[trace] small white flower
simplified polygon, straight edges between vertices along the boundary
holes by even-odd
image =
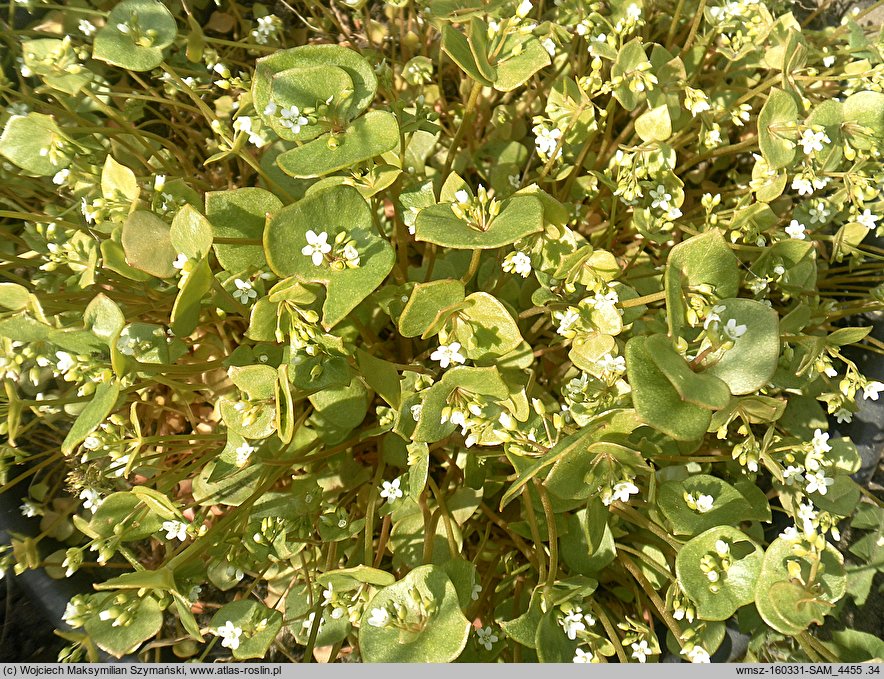
[[[522,0],[516,10],[516,14],[519,18],[523,18],[527,16],[531,11],[533,7],[531,0]]]
[[[394,502],[399,498],[403,497],[404,493],[400,487],[401,482],[401,478],[397,477],[392,481],[383,481],[381,490],[379,496],[386,499],[391,503]]]
[[[264,109],[263,114],[266,116],[275,116],[277,112],[278,107],[276,103],[271,100],[267,104]]]
[[[850,423],[853,417],[853,413],[849,410],[845,408],[841,408],[835,412],[834,415],[838,423]]]
[[[331,246],[328,242],[328,236],[327,232],[323,232],[316,234],[313,230],[309,230],[305,233],[307,244],[302,249],[302,254],[311,257],[312,261],[315,266],[320,266],[324,260],[324,255],[331,251]]]
[[[460,189],[455,192],[455,201],[460,205],[466,205],[470,203],[470,198],[468,192],[464,189]]]
[[[179,270],[183,270],[186,265],[188,261],[188,257],[183,253],[179,253],[175,259],[172,264],[175,269]]]
[[[779,537],[790,542],[795,542],[800,540],[800,534],[795,526],[788,526],[783,532],[779,534]]]
[[[631,3],[627,8],[627,17],[633,20],[638,20],[641,16],[641,9],[636,3]]]
[[[130,27],[125,23],[118,23],[116,26],[117,30],[121,33],[125,34],[129,34],[130,32]]]
[[[66,168],[59,171],[54,175],[52,180],[54,184],[60,186],[64,184],[67,180],[71,174],[69,169]]]
[[[479,644],[484,646],[486,650],[490,651],[493,647],[493,644],[497,642],[498,638],[490,626],[483,628],[477,628],[476,633]]]
[[[448,345],[441,344],[430,356],[430,359],[439,362],[441,368],[448,368],[450,364],[463,364],[466,359],[460,352],[461,346],[460,342],[453,342]]]
[[[236,131],[248,133],[246,134],[251,133],[252,129],[252,121],[251,117],[247,116],[240,116],[234,120],[232,126],[235,132]]]
[[[55,356],[58,360],[55,365],[59,372],[63,375],[77,364],[74,360],[74,357],[65,351],[56,351]]]
[[[692,663],[709,663],[711,662],[709,653],[703,648],[699,646],[694,646],[688,651],[682,650],[682,653],[687,655],[688,660]]]
[[[257,293],[253,288],[250,282],[238,278],[234,281],[236,289],[231,295],[241,303],[245,305],[249,304],[251,300],[257,298]]]
[[[422,404],[417,404],[410,407],[410,412],[412,417],[415,422],[419,420],[422,410]]]
[[[32,518],[38,515],[37,507],[32,502],[28,500],[24,500],[23,504],[20,506],[20,510],[23,516],[28,518]]]
[[[94,514],[103,501],[99,494],[95,489],[89,488],[83,488],[78,497],[83,500],[83,507],[90,510]]]
[[[791,486],[798,480],[802,477],[803,473],[803,469],[792,465],[790,465],[783,471],[783,475],[785,484]]]
[[[471,599],[474,601],[478,601],[483,588],[480,584],[474,583],[472,586],[471,595]]]
[[[612,501],[628,502],[631,495],[639,493],[639,489],[632,481],[623,481],[615,484],[612,490]]]
[[[373,608],[367,622],[370,626],[382,628],[386,627],[390,620],[390,615],[386,608]]]
[[[789,237],[795,239],[805,239],[805,229],[806,227],[797,220],[793,219],[790,223],[785,230]]]
[[[222,646],[226,647],[232,650],[238,649],[240,642],[240,638],[243,632],[241,628],[235,626],[233,622],[228,620],[224,626],[216,630],[215,634],[222,638]]]
[[[820,429],[816,429],[811,443],[814,451],[818,454],[822,454],[831,451],[831,447],[828,443],[829,438],[829,434],[821,431]]]
[[[302,127],[309,124],[309,120],[301,114],[297,105],[290,107],[283,107],[280,112],[281,119],[280,124],[281,126],[289,129],[296,134],[300,132]]]
[[[537,150],[543,157],[548,158],[554,153],[562,136],[562,131],[557,128],[548,129],[542,125],[538,125],[533,128],[535,136],[535,145]],[[561,154],[561,148],[555,157],[558,158]]]
[[[818,514],[812,502],[808,502],[806,503],[801,503],[798,508],[797,513],[798,518],[804,522],[817,520]]]
[[[583,649],[577,648],[575,652],[575,656],[572,660],[572,663],[591,663],[595,657],[591,651],[584,651]]]
[[[820,201],[815,206],[810,208],[809,212],[811,224],[819,223],[822,224],[827,220],[831,213],[831,211],[826,207],[824,202]]]
[[[167,531],[166,536],[167,540],[177,539],[182,542],[187,539],[187,531],[188,525],[182,522],[175,520],[163,521],[162,528],[163,530]]]
[[[96,26],[87,20],[83,19],[79,21],[78,26],[79,29],[85,36],[90,37],[96,32]]]
[[[236,456],[235,463],[237,467],[244,467],[256,449],[245,440],[235,451]]]
[[[714,498],[709,495],[700,493],[695,502],[698,513],[706,513],[712,510],[714,502]]]
[[[806,178],[801,176],[796,176],[791,183],[791,188],[799,192],[799,194],[805,196],[812,195],[814,188],[812,182]]]
[[[737,340],[745,334],[747,327],[745,324],[737,324],[736,319],[729,319],[722,327],[723,333],[731,340]]]
[[[575,640],[577,633],[585,630],[586,626],[581,608],[577,607],[568,613],[560,622],[566,634],[570,640]]]
[[[884,391],[884,383],[877,381],[872,381],[863,386],[863,395],[864,399],[869,400],[877,401],[881,391]]]
[[[668,210],[670,202],[672,198],[671,194],[667,193],[665,186],[661,184],[650,191],[650,196],[652,200],[651,208],[657,209]]]
[[[815,131],[806,129],[799,140],[799,144],[803,146],[804,155],[810,155],[815,152],[822,152],[824,143],[830,143],[830,140],[824,131]]]
[[[871,230],[876,228],[876,223],[880,218],[879,216],[872,213],[869,209],[865,209],[864,212],[856,216],[855,220],[866,228]]]
[[[520,274],[524,279],[529,276],[532,270],[532,265],[530,257],[526,254],[520,251],[516,251],[507,255],[502,263],[502,268],[504,272]]]
[[[632,652],[631,656],[641,663],[645,663],[648,656],[652,653],[647,641],[642,639],[640,642],[634,643],[631,644]]]
[[[540,42],[544,48],[549,54],[551,56],[555,56],[556,52],[556,44],[551,38],[547,37]]]
[[[826,495],[828,491],[828,486],[834,485],[834,479],[826,476],[824,470],[820,470],[812,474],[808,474],[804,477],[807,484],[805,489],[807,493],[812,493],[817,492],[821,495]]]
[[[572,327],[580,318],[577,310],[570,306],[565,312],[558,311],[554,312],[554,318],[559,321],[559,326],[557,329],[557,334],[565,336],[570,331]]]
[[[88,450],[96,450],[101,446],[101,442],[99,438],[93,435],[88,435],[84,440],[82,446]]]

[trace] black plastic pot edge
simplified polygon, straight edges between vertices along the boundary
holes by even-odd
[[[76,573],[68,578],[57,580],[48,576],[44,569],[28,570],[15,576],[10,568],[5,577],[14,577],[16,584],[22,588],[30,600],[38,607],[45,618],[55,629],[64,630],[73,629],[62,619],[69,600],[76,595],[92,591],[93,581],[82,573]],[[26,496],[27,483],[21,482],[0,495],[0,543],[9,544],[14,534],[31,537],[39,533],[39,520],[22,516],[19,505],[21,501],[20,496]],[[139,662],[135,656],[123,656],[120,660],[99,650],[100,662],[115,663],[132,663]],[[41,555],[66,547],[48,537],[41,541]],[[16,491],[23,488],[23,492]]]

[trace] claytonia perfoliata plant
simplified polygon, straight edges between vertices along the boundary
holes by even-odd
[[[0,546],[0,573],[43,568],[54,578],[86,573],[99,585],[72,598],[64,615],[67,661],[170,650],[180,659],[321,659],[373,662],[713,662],[727,659],[726,629],[735,625],[752,637],[744,661],[880,660],[881,639],[839,623],[843,609],[869,602],[884,547],[882,502],[856,480],[862,461],[847,432],[884,389],[858,356],[884,353],[870,322],[883,308],[884,42],[855,12],[829,23],[784,0],[577,1],[383,0],[256,5],[84,0],[73,12],[58,4],[16,3],[0,76],[0,274],[0,476],[34,533]]]

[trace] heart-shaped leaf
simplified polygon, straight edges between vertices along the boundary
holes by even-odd
[[[452,210],[450,204],[439,204],[428,207],[420,211],[416,220],[416,240],[458,249],[492,249],[511,244],[528,235],[541,231],[543,227],[543,205],[535,196],[520,195],[511,198],[503,202],[500,213],[491,221],[486,230],[482,231],[456,215]]]

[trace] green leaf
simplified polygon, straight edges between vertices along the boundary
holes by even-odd
[[[357,52],[342,46],[330,44],[306,45],[276,52],[269,56],[259,59],[256,64],[252,92],[256,110],[267,120],[263,113],[271,98],[272,79],[275,74],[294,69],[308,69],[328,67],[338,68],[346,72],[352,82],[353,93],[348,106],[342,112],[347,119],[351,119],[367,108],[373,100],[377,87],[377,79],[371,65]]]
[[[101,188],[103,197],[108,200],[118,200],[121,196],[131,202],[138,200],[140,189],[134,173],[131,169],[117,162],[112,156],[107,155],[101,174]]]
[[[736,525],[755,514],[752,506],[740,492],[725,481],[706,474],[699,474],[680,480],[667,481],[658,486],[657,505],[672,527],[673,533],[679,535],[695,535],[714,527],[724,525]],[[712,497],[712,508],[705,511],[689,506],[685,498],[685,494],[691,494],[696,500],[701,494]]]
[[[177,253],[171,242],[169,225],[153,213],[141,209],[130,214],[123,225],[122,232],[122,244],[128,265],[158,278],[170,278],[176,273],[173,264],[177,257]]]
[[[89,523],[89,529],[98,536],[105,538],[118,537],[121,542],[130,542],[145,539],[160,529],[162,522],[162,517],[154,513],[138,496],[131,492],[116,492],[108,496],[101,504],[93,515]]]
[[[234,273],[241,273],[252,268],[261,269],[267,266],[261,241],[268,217],[282,208],[282,202],[273,194],[261,188],[246,187],[232,190],[207,193],[205,198],[206,208],[206,215],[213,229],[213,235],[215,242],[213,246],[218,261],[225,270]],[[218,243],[218,239],[240,239],[253,241],[253,243]]]
[[[368,412],[368,392],[360,380],[353,380],[349,386],[322,390],[309,396],[309,400],[313,404],[315,411],[311,419],[316,423],[317,434],[325,441],[331,443],[336,443],[343,440],[345,436],[362,422]]]
[[[115,381],[101,382],[97,385],[92,399],[80,413],[74,421],[61,446],[61,450],[64,455],[70,455],[76,446],[80,443],[102,423],[113,410],[116,404],[120,391],[119,383]]]
[[[797,133],[798,107],[793,96],[785,91],[776,88],[772,88],[767,100],[759,113],[757,122],[758,130],[759,146],[762,154],[772,171],[787,167],[795,157]]]
[[[405,337],[413,337],[422,336],[432,325],[440,311],[463,301],[464,297],[464,286],[461,281],[453,279],[443,279],[416,284],[398,320],[399,331]]]
[[[672,135],[672,123],[668,108],[665,104],[651,109],[647,111],[638,117],[635,122],[635,131],[642,140],[646,142],[665,141]]]
[[[161,567],[156,570],[141,570],[127,573],[93,585],[96,590],[101,591],[120,589],[148,589],[162,591],[169,591],[174,590],[176,586],[172,571],[167,567]]]
[[[551,63],[550,55],[535,36],[520,36],[510,33],[505,39],[501,52],[508,55],[495,64],[496,76],[494,86],[495,90],[506,92],[514,90],[525,83],[537,72]]]
[[[51,176],[68,166],[69,160],[65,151],[59,149],[58,145],[65,141],[60,130],[51,116],[31,112],[26,116],[13,116],[9,118],[0,137],[0,154],[19,167],[31,174],[39,176]]]
[[[139,599],[137,604],[131,611],[131,616],[127,624],[114,626],[114,619],[101,620],[97,613],[88,617],[83,628],[100,648],[117,658],[134,652],[140,644],[157,634],[162,626],[163,614],[158,603],[153,597],[148,596]],[[108,598],[96,598],[109,608],[113,604],[113,595]]]
[[[879,148],[884,142],[884,93],[875,91],[861,91],[848,96],[843,103],[843,110],[844,122],[842,128],[850,143],[855,147],[861,149]]]
[[[370,111],[348,125],[342,133],[325,135],[282,153],[277,158],[277,165],[289,175],[296,178],[320,177],[345,168],[350,168],[396,148],[400,142],[398,121],[393,114],[385,111]]]
[[[623,46],[617,54],[615,62],[610,70],[612,78],[624,77],[629,80],[628,74],[637,70],[640,65],[647,63],[649,64],[641,38],[636,38]],[[637,107],[643,95],[634,92],[628,85],[628,81],[614,89],[614,96],[626,109],[631,111]]]
[[[395,254],[390,244],[375,232],[369,207],[357,190],[340,184],[310,194],[300,201],[281,210],[269,222],[264,237],[264,244],[267,260],[272,270],[281,277],[296,276],[300,281],[323,283],[328,292],[323,307],[322,324],[329,329],[341,321],[384,280],[392,269],[395,259]],[[353,240],[360,257],[360,266],[336,270],[326,261],[319,266],[314,265],[310,257],[302,254],[302,248],[307,245],[307,231],[328,233],[328,243],[332,245],[337,234],[346,231],[349,238]]]
[[[199,323],[201,304],[203,296],[212,289],[214,279],[207,259],[200,259],[198,263],[187,276],[175,300],[170,318],[170,325],[176,336],[185,337],[191,334],[195,330]]]
[[[442,37],[441,48],[461,69],[475,81],[485,86],[492,86],[492,79],[487,77],[477,63],[469,42],[465,35],[446,23],[441,30]]]
[[[687,306],[685,302],[685,296],[691,289],[701,285],[709,285],[718,298],[734,297],[738,292],[740,281],[739,262],[725,241],[720,231],[712,230],[675,245],[669,254],[664,275],[664,283],[670,336],[676,337],[680,335],[686,323]]]
[[[125,325],[125,317],[117,304],[103,293],[99,293],[87,306],[84,312],[84,321],[85,327],[98,337],[108,343],[109,346],[113,345]]]
[[[232,650],[233,657],[238,660],[254,658],[264,658],[268,650],[282,627],[282,615],[279,611],[271,609],[252,599],[246,599],[226,604],[219,609],[212,618],[211,627],[215,630],[224,627],[229,621],[243,632],[239,638],[239,646]]]
[[[737,395],[749,394],[760,389],[768,383],[775,372],[779,356],[780,344],[778,315],[772,308],[758,301],[746,299],[726,299],[720,301],[719,305],[724,307],[724,311],[719,312],[722,325],[733,319],[739,327],[743,325],[747,328],[742,335],[733,341],[733,347],[725,351],[719,358],[717,354],[711,356],[712,364],[705,368],[704,374],[716,376],[727,384],[732,394]]]
[[[331,65],[319,66],[296,67],[274,74],[271,83],[271,98],[280,110],[285,107],[295,106],[300,110],[313,109],[328,102],[331,108],[335,109],[349,103],[348,99],[352,96],[354,88],[353,81],[345,70]],[[316,124],[302,125],[300,131],[296,133],[281,124],[282,118],[277,116],[263,116],[281,138],[291,141],[307,141],[315,138],[325,131],[322,125]]]
[[[797,635],[814,622],[822,623],[823,617],[846,592],[846,580],[843,567],[843,556],[829,543],[821,555],[822,563],[816,568],[816,580],[810,590],[798,581],[793,579],[787,567],[787,562],[794,562],[806,584],[809,580],[812,566],[808,558],[796,556],[791,542],[779,537],[767,548],[757,580],[755,604],[762,619],[775,630],[788,635]]]
[[[453,322],[454,332],[461,344],[466,357],[477,362],[485,362],[501,356],[516,348],[523,340],[515,320],[507,309],[496,297],[484,292],[476,292],[466,297],[461,309],[457,312]]]
[[[164,5],[156,0],[124,0],[112,9],[105,24],[97,33],[94,40],[93,57],[98,60],[133,71],[148,71],[160,65],[164,58],[163,49],[172,43],[177,35],[177,27],[174,17]],[[119,29],[121,25],[128,26],[128,30],[124,32]]]
[[[678,393],[682,401],[711,410],[718,410],[727,406],[731,395],[725,382],[711,375],[694,373],[684,358],[677,352],[669,339],[663,334],[650,336],[646,339],[645,348],[652,357],[657,367],[666,377]]]
[[[395,364],[376,357],[361,349],[357,349],[356,354],[357,365],[367,385],[377,393],[394,409],[398,409],[401,401],[401,389],[399,373]]]
[[[398,582],[379,591],[366,605],[359,631],[359,644],[364,661],[372,663],[383,662],[416,663],[441,663],[450,662],[459,656],[467,642],[471,625],[461,611],[454,585],[442,569],[433,565],[425,565],[414,569]],[[398,629],[392,625],[385,627],[375,627],[368,623],[375,608],[387,609],[392,617],[396,615],[396,605],[404,608],[406,628]],[[414,597],[424,600],[431,613],[425,617],[421,616]]]
[[[680,586],[696,605],[697,615],[702,620],[725,620],[733,615],[737,609],[755,600],[755,586],[764,556],[762,549],[738,529],[727,526],[720,526],[709,530],[692,539],[680,550],[676,558],[676,572]],[[719,579],[713,583],[701,568],[701,561],[710,555],[715,563],[715,570],[719,575]],[[716,548],[720,540],[728,545],[730,565],[727,569],[720,567],[722,557]]]
[[[29,306],[31,299],[30,292],[23,286],[14,283],[2,282],[0,285],[0,308],[6,309],[12,311],[23,311]]]
[[[647,424],[677,440],[695,440],[703,437],[709,426],[712,415],[711,411],[683,401],[680,395],[666,375],[657,365],[652,354],[647,347],[647,337],[633,337],[626,343],[625,354],[628,374],[632,388],[632,399],[636,412]]]
[[[415,239],[457,249],[492,249],[511,244],[528,235],[539,232],[543,229],[543,205],[535,196],[519,195],[503,201],[500,212],[490,223],[485,231],[475,228],[465,221],[458,218],[451,209],[450,204],[438,204],[423,209],[417,214]]]
[[[556,619],[557,609],[551,608],[540,617],[535,635],[534,648],[536,648],[540,662],[547,663],[568,663],[573,661],[579,641],[569,639]]]
[[[212,246],[213,236],[212,224],[190,204],[185,204],[176,214],[173,219],[170,231],[170,239],[172,246],[177,252],[185,255],[190,259],[198,260],[207,256]]]
[[[508,397],[509,391],[498,370],[493,367],[477,367],[457,366],[446,371],[440,380],[423,393],[423,401],[421,411],[412,437],[413,441],[432,443],[446,437],[454,431],[455,426],[449,422],[441,423],[442,412],[455,390],[470,394],[484,395],[500,401]]]

